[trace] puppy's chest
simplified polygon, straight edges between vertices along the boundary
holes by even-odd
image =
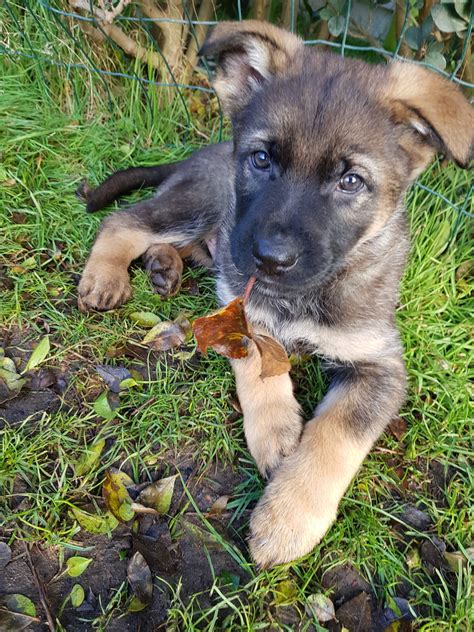
[[[289,354],[305,355],[308,354],[318,354],[325,355],[323,342],[324,334],[321,330],[316,321],[311,319],[290,318],[284,314],[263,308],[255,307],[250,304],[246,310],[247,317],[252,326],[257,330],[261,329],[263,333],[267,333],[280,342]]]

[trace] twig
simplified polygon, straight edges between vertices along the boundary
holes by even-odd
[[[102,32],[109,37],[128,55],[136,58],[145,63],[148,63],[158,70],[162,70],[163,64],[160,55],[147,49],[140,45],[122,31],[120,28],[113,24],[108,24],[106,20],[106,12],[94,6],[92,8],[93,15],[96,17]],[[77,10],[90,11],[91,7],[88,0],[69,0],[70,6]]]
[[[270,11],[271,4],[271,0],[254,0],[252,15],[253,18],[259,20],[264,20],[268,19]]]
[[[197,60],[197,54],[205,39],[208,30],[208,26],[203,24],[197,24],[194,32],[194,36],[191,37],[186,55],[186,60],[188,67],[186,70],[186,74],[191,73],[195,68]],[[213,0],[202,0],[198,15],[198,21],[203,22],[210,21],[214,15],[215,7]]]
[[[51,614],[50,609],[45,591],[43,586],[39,578],[35,567],[32,560],[29,549],[27,544],[23,540],[23,544],[30,568],[37,587],[41,603],[45,613],[47,620],[48,625],[51,631],[51,632],[55,632],[56,628],[53,618]]]
[[[105,12],[105,21],[111,24],[116,17],[121,14],[126,6],[130,4],[131,0],[119,0],[119,3],[111,10]]]
[[[163,34],[164,41],[162,47],[162,52],[169,65],[174,72],[178,71],[181,65],[182,57],[182,36],[183,26],[181,23],[159,22],[165,18],[182,20],[183,15],[178,5],[180,4],[178,0],[169,0],[166,4],[166,11],[162,10],[151,0],[141,0],[139,3],[146,17],[155,20]],[[164,64],[162,60],[161,64],[162,68]]]

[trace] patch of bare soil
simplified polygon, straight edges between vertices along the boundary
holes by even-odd
[[[179,596],[185,605],[191,596],[198,595],[198,604],[204,608],[211,606],[213,598],[209,591],[216,576],[224,589],[226,585],[245,582],[250,578],[228,551],[226,545],[243,552],[246,546],[233,529],[226,527],[229,515],[224,506],[222,512],[205,514],[213,529],[208,529],[194,511],[186,511],[175,518],[171,535],[169,521],[162,516],[142,515],[130,525],[121,523],[110,535],[93,535],[81,530],[65,550],[65,560],[77,555],[93,559],[79,577],[70,577],[60,565],[60,549],[56,547],[31,546],[29,560],[23,543],[16,541],[11,548],[11,559],[0,571],[0,595],[18,593],[25,595],[35,604],[40,622],[32,624],[28,629],[36,632],[49,630],[45,606],[40,597],[40,585],[46,597],[47,608],[53,619],[57,618],[68,632],[85,632],[93,629],[91,622],[100,618],[108,631],[116,632],[157,630],[167,619],[167,612],[173,599],[173,593],[180,585]],[[231,494],[241,479],[231,467],[216,467],[209,474],[190,484],[199,509],[209,513],[217,499]],[[127,578],[127,568],[132,555],[138,551],[142,554],[151,572],[154,593],[149,604],[142,612],[127,612],[130,595]],[[85,591],[85,599],[79,607],[74,608],[68,598],[75,584],[80,584]],[[176,510],[183,501],[182,490],[177,485],[173,503]],[[184,467],[181,474],[185,476],[194,468]],[[32,571],[33,565],[37,578]]]

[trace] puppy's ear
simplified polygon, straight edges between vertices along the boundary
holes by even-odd
[[[248,103],[254,93],[273,77],[287,73],[291,66],[298,66],[299,53],[304,48],[302,40],[289,32],[262,21],[249,20],[241,22],[221,22],[211,32],[200,51],[200,55],[215,56],[218,68],[214,86],[227,114],[233,115]]]
[[[388,87],[388,93],[391,111],[398,122],[406,124],[416,131],[417,140],[412,145],[412,152],[418,173],[423,169],[435,153],[441,153],[466,169],[474,156],[474,110],[458,87],[452,82],[429,70],[407,62],[395,62],[389,65],[390,80]]]

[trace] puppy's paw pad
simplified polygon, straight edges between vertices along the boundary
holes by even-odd
[[[179,291],[181,285],[183,265],[181,258],[174,247],[164,244],[150,247],[143,256],[145,267],[148,272],[155,291],[163,297],[174,295]]]

